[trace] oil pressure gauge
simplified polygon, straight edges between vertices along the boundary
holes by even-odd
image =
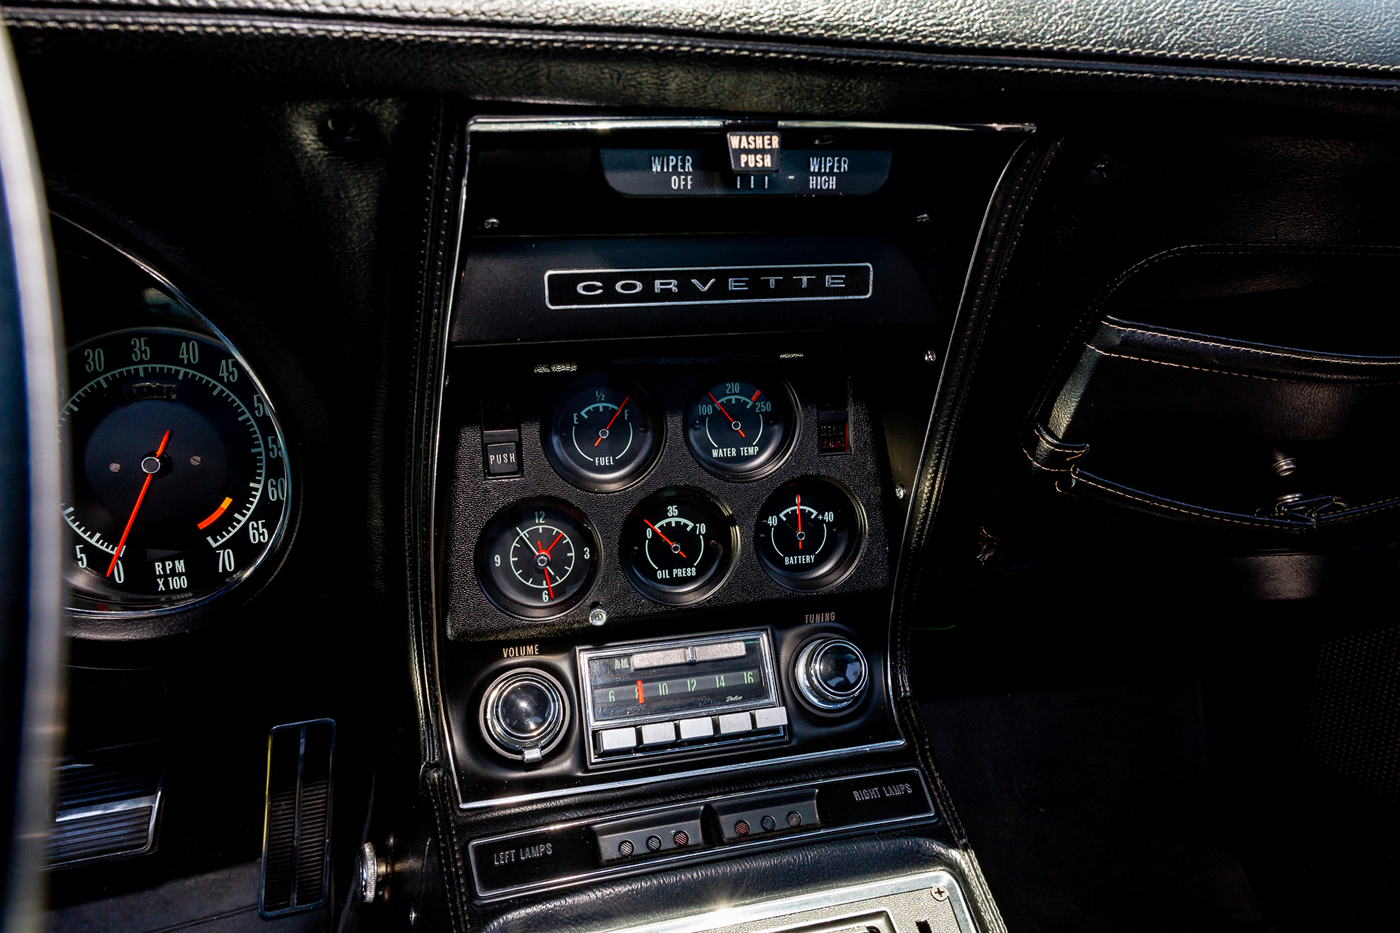
[[[666,605],[680,605],[698,602],[714,592],[728,576],[739,542],[737,525],[731,512],[723,503],[699,489],[676,487],[662,490],[648,497],[631,512],[623,524],[620,546],[621,561],[627,578],[644,596]]]
[[[686,441],[696,460],[712,474],[731,481],[746,481],[761,477],[779,466],[790,451],[798,429],[798,409],[791,389],[779,379],[763,385],[731,378],[726,381],[704,383],[693,392],[686,405]]]
[[[806,477],[783,484],[764,504],[759,513],[755,533],[756,547],[761,565],[775,581],[787,588],[800,591],[813,591],[828,588],[843,580],[856,564],[864,534],[864,516],[859,504],[844,487],[825,477]]]
[[[591,492],[612,492],[633,484],[651,467],[660,451],[665,424],[655,404],[639,384],[616,374],[600,372],[583,376],[568,385],[560,394],[545,424],[544,450],[551,464],[562,477],[574,485]]]

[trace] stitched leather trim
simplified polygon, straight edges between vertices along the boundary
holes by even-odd
[[[1125,65],[1095,66],[1084,61],[1050,65],[992,59],[978,62],[957,61],[957,56],[900,51],[901,57],[871,49],[843,49],[820,53],[766,45],[607,36],[537,34],[523,39],[518,33],[372,24],[251,20],[160,14],[160,19],[143,20],[142,15],[79,11],[69,14],[44,9],[7,7],[0,14],[12,31],[34,29],[59,31],[161,33],[172,35],[270,36],[365,41],[411,42],[450,45],[547,50],[570,48],[591,51],[646,52],[845,65],[936,71],[1109,77],[1137,80],[1327,90],[1355,90],[1391,93],[1400,91],[1400,85],[1390,80],[1372,80],[1344,75],[1306,79],[1275,75],[1173,71],[1161,65],[1145,64],[1132,71]]]
[[[1376,73],[1400,72],[1400,65],[1342,56],[1298,56],[1161,48],[1162,43],[1098,41],[1022,41],[1012,38],[985,38],[986,33],[1018,29],[1017,21],[998,18],[996,10],[977,10],[974,4],[956,4],[952,12],[930,5],[912,16],[896,2],[874,7],[866,16],[842,14],[838,4],[835,15],[803,5],[781,9],[782,19],[762,15],[758,5],[733,4],[722,10],[612,5],[593,11],[585,5],[539,4],[538,9],[507,4],[422,2],[418,0],[350,0],[340,3],[317,0],[149,0],[129,0],[115,9],[186,11],[216,6],[231,15],[315,15],[464,23],[489,27],[528,28],[564,23],[574,28],[618,29],[640,22],[653,22],[656,28],[705,34],[731,34],[778,39],[812,36],[825,41],[896,44],[933,49],[999,51],[1016,53],[1092,55],[1200,62],[1317,68]],[[1248,12],[1219,3],[1191,13],[1190,23],[1209,41],[1213,30],[1264,32],[1281,20],[1268,12],[1295,13],[1294,9],[1255,8],[1253,22]],[[1179,10],[1156,9],[1150,17],[1126,4],[1130,18],[1126,23],[1096,22],[1093,6],[1081,2],[1066,10],[1049,3],[1045,15],[1059,20],[1061,28],[1104,34],[1116,25],[1129,30],[1155,17],[1185,15],[1186,4]],[[1298,4],[1297,17],[1334,37],[1348,38],[1366,29],[1359,16],[1343,17],[1333,10]],[[53,5],[82,9],[82,4],[58,1]]]
[[[1148,334],[1177,342],[1224,349],[1234,352],[1318,362],[1360,366],[1381,366],[1400,368],[1400,357],[1367,357],[1339,354],[1333,355],[1303,352],[1269,345],[1209,340],[1189,332],[1154,327],[1121,320],[1110,316],[1102,321],[1101,326],[1128,333]]]
[[[1314,384],[1330,381],[1324,377],[1310,379],[1275,377],[1216,368],[1198,366],[1106,351],[1098,348],[1089,343],[1084,343],[1087,349],[1102,356],[1123,359],[1131,361],[1210,373],[1233,377],[1255,379],[1276,382],[1300,384]],[[1380,382],[1367,380],[1353,384],[1369,387],[1396,385],[1400,382]],[[1339,380],[1330,380],[1340,384],[1347,384]]]

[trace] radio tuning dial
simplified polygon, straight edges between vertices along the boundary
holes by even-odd
[[[568,725],[569,712],[563,689],[554,677],[538,669],[527,668],[513,670],[502,675],[489,688],[482,703],[480,716],[483,735],[496,751],[507,757],[530,763],[539,761],[559,744]]]
[[[855,705],[864,694],[869,682],[869,667],[866,658],[857,646],[848,639],[838,637],[824,636],[813,639],[800,650],[795,663],[794,678],[801,697],[809,706],[822,713],[840,713]]]

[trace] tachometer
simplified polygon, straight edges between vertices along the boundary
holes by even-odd
[[[252,373],[228,345],[209,336],[172,328],[138,328],[100,335],[69,350],[68,369],[74,390],[60,413],[60,433],[72,471],[72,496],[61,505],[66,527],[67,574],[77,609],[146,611],[176,608],[206,598],[245,578],[276,545],[287,522],[291,491],[284,441],[273,410]]]

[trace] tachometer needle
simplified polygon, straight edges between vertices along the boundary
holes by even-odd
[[[669,546],[675,549],[679,556],[684,559],[688,559],[679,546],[673,543],[648,520],[644,519],[644,523],[650,528]]]
[[[629,394],[618,407],[614,414],[603,430],[601,431],[597,440],[595,440],[595,447],[598,446],[602,439],[606,436],[606,432],[610,431],[612,425],[627,403],[631,399]]]
[[[726,419],[730,420],[732,428],[738,432],[740,436],[746,438],[746,436],[742,430],[738,421],[730,417],[727,412],[713,395],[712,391],[711,393],[707,393],[709,396]]]
[[[121,555],[128,536],[146,493],[150,486],[154,472],[148,472],[140,492],[125,527],[105,575],[107,577],[111,576]],[[154,455],[157,459],[162,455],[168,441],[170,433],[169,428],[165,433]]]

